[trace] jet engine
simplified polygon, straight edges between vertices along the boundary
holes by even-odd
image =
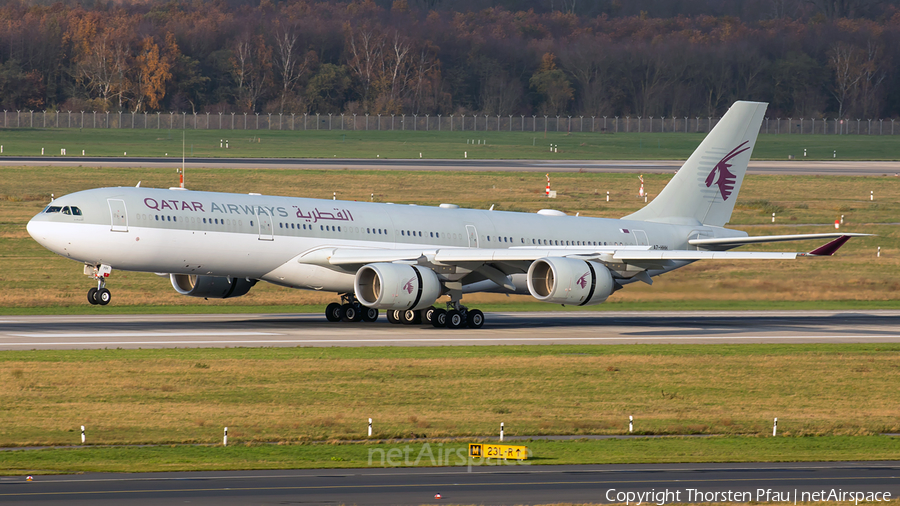
[[[527,275],[527,287],[532,296],[543,302],[578,305],[582,306],[602,303],[614,292],[615,284],[609,269],[600,263],[562,257],[548,257],[535,260],[530,266]]]
[[[430,306],[441,294],[441,284],[437,276],[432,270],[425,267],[414,265],[387,263],[373,263],[361,267],[356,275],[354,285],[355,295],[362,305],[372,308],[391,310],[418,310]]]
[[[245,295],[258,281],[244,278],[237,278],[214,276],[204,276],[181,274],[170,274],[171,284],[179,294],[197,297],[222,299]]]

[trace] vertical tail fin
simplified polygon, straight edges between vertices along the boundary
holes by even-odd
[[[766,103],[739,101],[734,103],[721,120],[711,131],[658,196],[648,205],[623,219],[672,223],[699,224],[722,226],[729,221],[757,138],[767,105]]]

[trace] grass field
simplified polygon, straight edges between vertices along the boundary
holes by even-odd
[[[728,346],[524,346],[420,348],[323,348],[49,351],[3,352],[0,356],[0,380],[5,387],[0,395],[0,446],[56,445],[78,443],[78,426],[88,426],[91,444],[216,443],[227,425],[232,442],[292,442],[364,438],[367,418],[375,419],[375,437],[408,437],[493,436],[504,421],[509,435],[627,433],[628,417],[634,415],[637,434],[720,434],[760,436],[771,433],[772,418],[779,417],[779,433],[785,436],[866,435],[900,431],[900,409],[895,400],[900,381],[900,345],[768,345]]]
[[[69,156],[136,156],[170,157],[180,159],[182,155],[182,133],[184,133],[184,152],[187,157],[275,157],[389,159],[423,158],[430,159],[597,159],[686,159],[706,135],[702,133],[569,133],[517,132],[303,131],[245,131],[93,129],[0,129],[0,141],[5,156],[41,156],[59,156],[63,148]],[[900,160],[900,136],[820,135],[771,135],[761,134],[754,150],[754,160],[787,160],[790,154],[801,159],[806,148],[808,160]],[[226,139],[229,148],[219,148]],[[556,151],[550,152],[550,144],[557,146]]]
[[[640,309],[894,308],[900,307],[897,294],[900,289],[900,177],[747,176],[730,225],[756,235],[833,231],[833,220],[845,216],[844,230],[877,234],[877,237],[852,239],[835,257],[779,262],[700,262],[656,279],[653,287],[638,283],[618,292],[606,303],[589,310]],[[10,168],[0,168],[0,258],[4,263],[5,290],[0,295],[0,313],[56,313],[210,311],[318,311],[335,297],[330,294],[293,291],[260,283],[246,296],[225,301],[207,301],[176,295],[167,279],[144,273],[114,272],[109,284],[115,295],[111,306],[100,308],[86,304],[84,295],[91,281],[82,275],[81,265],[47,251],[28,237],[24,224],[48,202],[50,193],[58,195],[102,185],[135,185],[139,179],[144,186],[169,187],[175,182],[175,174],[167,169],[62,168],[56,167]],[[454,172],[437,174],[423,172],[196,169],[189,172],[188,187],[196,189],[328,198],[336,191],[341,199],[385,201],[428,205],[451,201],[466,207],[531,212],[551,206],[572,214],[617,218],[639,209],[644,202],[636,196],[638,181],[634,174],[561,173],[553,176],[553,185],[560,197],[551,201],[543,197],[544,174]],[[474,295],[465,299],[487,310],[551,310],[560,308],[520,296]],[[758,246],[751,249],[808,251],[822,243],[808,242]],[[646,174],[646,188],[653,196],[669,181],[671,175]],[[869,191],[875,191],[875,201],[868,201]],[[771,212],[776,212],[776,224],[771,223]]]

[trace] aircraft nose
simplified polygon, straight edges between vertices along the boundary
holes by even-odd
[[[48,230],[48,224],[45,220],[40,220],[35,217],[30,220],[27,224],[26,229],[30,236],[36,241],[46,247],[47,246]]]

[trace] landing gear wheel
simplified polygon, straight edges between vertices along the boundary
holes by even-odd
[[[92,288],[88,290],[87,296],[88,302],[92,305],[96,305],[99,303],[96,297],[98,290],[97,288]]]
[[[447,328],[447,311],[443,309],[437,308],[433,312],[431,318],[431,322],[434,327],[439,328]]]
[[[470,328],[476,329],[481,328],[484,324],[484,315],[482,311],[475,309],[468,311],[467,317],[467,323]]]
[[[379,313],[379,309],[374,308],[361,307],[362,320],[365,322],[374,322],[378,319]]]
[[[394,310],[387,310],[386,313],[389,323],[396,324],[400,323],[399,317],[400,311]]]
[[[343,316],[343,312],[341,304],[337,303],[331,303],[327,305],[325,312],[326,319],[330,322],[336,322],[341,321]]]
[[[400,318],[403,324],[417,324],[421,323],[421,315],[420,311],[412,310],[408,310],[401,312]]]
[[[428,324],[432,323],[433,317],[436,310],[433,306],[431,306],[421,310],[421,315],[422,323]]]
[[[353,304],[343,304],[342,309],[343,314],[342,317],[342,321],[347,322],[358,322],[362,320],[362,314],[359,308]]]
[[[110,302],[111,298],[111,294],[109,290],[105,288],[100,288],[97,292],[95,297],[98,304],[102,305],[106,305]]]
[[[446,324],[447,328],[456,329],[462,328],[466,323],[466,319],[464,314],[457,310],[452,310],[447,313],[446,318]]]

